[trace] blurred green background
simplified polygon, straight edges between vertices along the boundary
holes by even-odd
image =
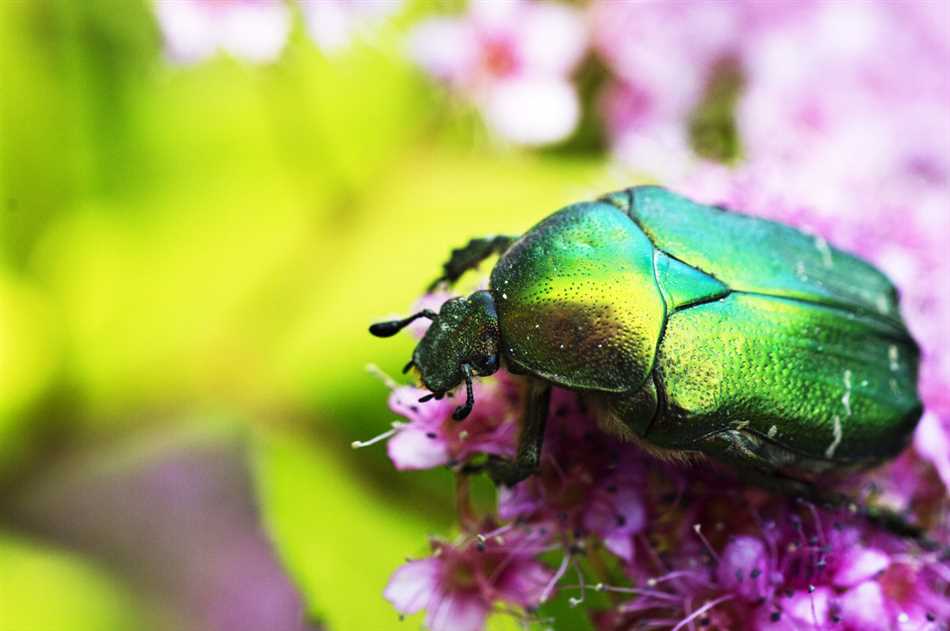
[[[125,0],[11,0],[0,4],[0,545],[0,630],[175,628],[218,629],[213,603],[265,599],[276,593],[307,622],[322,621],[331,629],[395,629],[398,616],[380,594],[389,575],[405,556],[424,553],[426,532],[447,534],[453,521],[449,472],[395,474],[382,446],[353,452],[349,443],[382,432],[394,418],[386,406],[387,388],[364,368],[371,361],[395,375],[412,349],[408,335],[387,342],[370,338],[365,326],[379,317],[407,312],[451,249],[482,233],[518,233],[561,204],[627,183],[611,180],[602,154],[570,147],[530,153],[500,147],[489,138],[474,115],[450,100],[403,59],[400,35],[420,7],[410,6],[385,26],[375,40],[328,57],[305,35],[299,17],[279,62],[254,67],[220,55],[191,67],[167,63],[150,4]],[[271,559],[241,557],[243,536],[262,546],[261,522],[280,539],[279,554],[303,592],[303,600]],[[191,593],[216,577],[245,573],[261,580],[223,596]],[[211,484],[215,490],[199,497],[200,517],[181,497]],[[234,500],[238,517],[208,517]],[[180,551],[192,549],[201,561],[188,564]],[[181,453],[195,465],[181,469]]]

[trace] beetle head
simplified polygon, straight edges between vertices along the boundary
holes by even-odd
[[[429,397],[441,398],[449,391],[465,381],[467,390],[466,404],[458,408],[453,416],[458,420],[466,417],[473,406],[472,379],[473,374],[483,376],[493,374],[499,367],[499,331],[497,313],[490,292],[483,290],[474,293],[470,296],[454,298],[444,303],[438,314],[425,310],[402,320],[374,324],[370,329],[371,334],[381,337],[388,337],[419,317],[431,318],[432,323],[423,338],[416,347],[411,361],[405,369],[415,366],[419,370],[423,384],[433,393]]]

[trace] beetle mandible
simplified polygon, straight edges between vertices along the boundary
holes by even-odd
[[[486,465],[494,481],[512,486],[538,469],[552,385],[578,391],[607,431],[638,442],[657,455],[675,458],[708,457],[736,468],[746,479],[812,496],[818,476],[868,467],[895,455],[905,446],[922,412],[916,388],[919,350],[899,315],[897,291],[885,276],[869,264],[789,226],[693,202],[659,186],[638,186],[566,207],[550,215],[520,237],[483,237],[454,252],[433,286],[452,282],[493,254],[501,255],[490,276],[490,288],[447,301],[437,313],[426,310],[401,320],[378,323],[369,328],[374,335],[386,338],[421,316],[433,321],[409,362],[436,398],[465,382],[468,398],[453,414],[458,421],[473,409],[472,378],[492,374],[501,366],[528,379],[527,396],[516,460],[490,459]]]

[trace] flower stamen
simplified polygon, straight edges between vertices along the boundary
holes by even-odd
[[[570,562],[571,558],[571,554],[565,554],[557,571],[547,584],[541,594],[538,602],[546,602],[551,595],[556,585],[564,575]]]
[[[722,603],[733,599],[734,595],[725,595],[707,603],[679,622],[671,631],[678,631],[691,622],[716,606]]]
[[[379,366],[374,363],[368,363],[365,368],[368,373],[377,377],[391,390],[396,390],[399,386],[394,379],[382,370]]]
[[[713,548],[708,540],[702,532],[700,523],[695,523],[693,526],[693,530],[701,540],[705,547],[717,564],[720,563],[720,558]]]
[[[358,440],[351,442],[351,448],[356,449],[367,447],[390,438],[398,432],[405,423],[394,421],[391,426],[392,428],[374,437],[364,441],[360,441]]]

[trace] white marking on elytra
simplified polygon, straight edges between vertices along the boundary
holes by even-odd
[[[899,358],[899,348],[893,344],[889,346],[888,354],[890,371],[896,372],[900,369]]]
[[[846,369],[843,374],[843,381],[845,390],[840,401],[844,407],[845,419],[849,418],[852,413],[851,405],[852,383],[852,373],[850,369]],[[826,450],[825,454],[827,458],[833,458],[835,452],[842,440],[843,433],[842,428],[842,418],[838,415],[834,415],[833,420],[833,440]]]
[[[814,242],[815,248],[818,250],[822,258],[823,265],[830,270],[833,266],[833,263],[831,251],[826,240],[819,236],[814,236]]]
[[[768,438],[773,439],[774,439],[778,432],[778,429],[776,425],[772,425],[769,429],[767,434]]]
[[[803,261],[799,261],[796,263],[795,272],[797,277],[802,281],[808,281],[808,277],[805,266]]]
[[[889,306],[887,296],[883,294],[879,294],[877,298],[876,305],[880,313],[885,314],[889,314]]]
[[[850,401],[852,390],[852,373],[850,369],[846,369],[844,372],[844,383],[845,391],[841,400],[845,410],[845,418],[850,417],[852,412],[851,409]]]
[[[832,442],[826,450],[825,454],[828,459],[833,458],[835,451],[840,443],[842,438],[842,430],[841,419],[839,415],[835,415],[833,418],[833,431],[834,437]]]

